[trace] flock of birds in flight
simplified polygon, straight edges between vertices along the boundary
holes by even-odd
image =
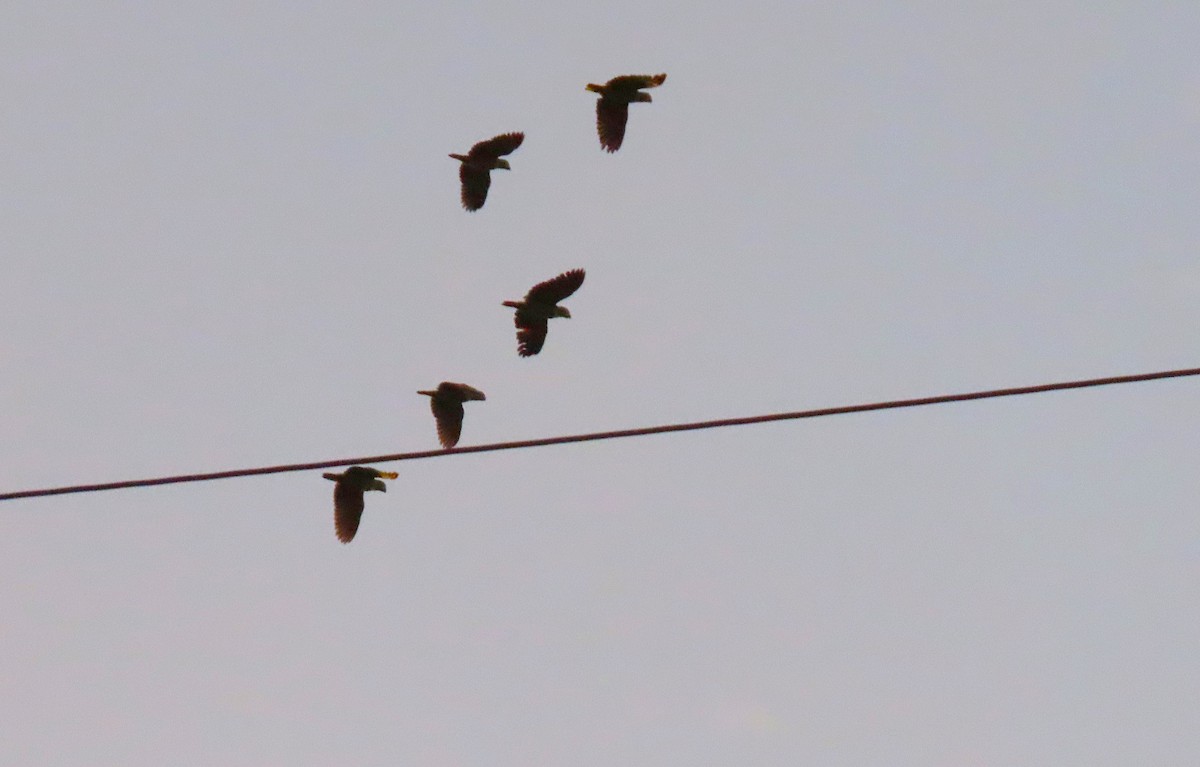
[[[514,309],[514,321],[517,331],[518,355],[526,357],[538,354],[544,345],[550,318],[571,318],[569,310],[559,304],[578,290],[585,278],[584,269],[573,269],[533,286],[521,301],[503,301],[504,306]],[[667,74],[617,76],[602,84],[587,84],[586,90],[600,94],[596,106],[596,124],[601,148],[608,153],[616,152],[623,144],[630,103],[653,101],[644,90],[662,85]],[[474,212],[484,206],[491,183],[491,171],[512,169],[504,157],[515,151],[524,141],[524,133],[511,131],[477,143],[465,155],[449,154],[459,162],[462,208]],[[357,532],[365,506],[364,493],[368,491],[386,492],[385,479],[396,479],[399,474],[361,466],[352,466],[339,473],[323,473],[324,478],[334,481],[335,532],[339,541],[349,543]],[[456,445],[461,435],[465,402],[486,400],[484,392],[466,383],[440,382],[436,389],[417,392],[429,397],[440,445],[448,450]]]

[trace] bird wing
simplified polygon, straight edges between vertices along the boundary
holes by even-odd
[[[459,172],[461,184],[461,200],[463,208],[469,211],[474,211],[479,209],[484,205],[490,185],[490,172],[485,169],[477,169],[464,162],[460,167]]]
[[[601,97],[597,102],[596,113],[596,121],[600,144],[604,150],[611,153],[617,151],[621,146],[625,132],[628,114],[628,102]]]
[[[464,412],[461,402],[441,400],[435,397],[430,399],[431,409],[436,420],[439,441],[443,448],[451,448],[455,446],[460,438]]]
[[[528,291],[525,301],[550,305],[556,304],[573,294],[583,283],[585,276],[585,269],[573,269],[536,285]]]
[[[343,543],[349,543],[355,536],[365,507],[363,491],[355,488],[342,481],[338,481],[334,488],[335,528],[337,538]]]
[[[527,316],[518,310],[513,318],[517,329],[518,351],[520,356],[526,357],[538,354],[542,348],[547,334],[547,319]]]
[[[631,93],[636,90],[656,87],[665,82],[666,73],[653,75],[625,75],[612,78],[605,84],[608,89]]]
[[[524,140],[524,132],[512,132],[499,135],[487,140],[476,143],[471,149],[467,155],[473,159],[483,159],[487,158],[493,160],[516,150]]]

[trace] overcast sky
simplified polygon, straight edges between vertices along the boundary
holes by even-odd
[[[0,19],[0,491],[436,448],[425,388],[462,380],[488,393],[467,408],[463,445],[1200,365],[1200,4],[1181,2],[855,3],[722,3],[42,2],[8,0]],[[13,765],[1020,765],[1192,765],[1200,751],[1200,379],[615,441],[398,463],[387,494],[371,493],[357,539],[343,547],[333,536],[331,485],[316,472],[6,502],[0,511],[0,762]],[[506,299],[575,266],[588,275],[538,357],[520,360]],[[589,84],[623,73],[669,73],[652,104],[633,105],[624,147],[613,156],[599,150]],[[477,214],[461,210],[454,152],[514,129],[528,134]]]

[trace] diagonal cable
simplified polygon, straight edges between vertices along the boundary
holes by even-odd
[[[646,427],[433,450],[241,469],[104,483],[78,485],[0,493],[0,501],[16,499],[203,481],[331,468],[357,464],[370,464],[602,440],[810,418],[882,410],[942,404],[1140,382],[1200,375],[1200,367],[1130,375],[1078,380],[1021,387],[989,390],[752,416]]]

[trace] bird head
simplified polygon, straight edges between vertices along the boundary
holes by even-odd
[[[639,91],[631,100],[635,102],[652,102],[652,96],[648,93]]]
[[[393,480],[398,478],[398,472],[387,472],[374,470],[378,478],[374,479],[366,489],[371,490],[375,490],[386,493],[387,489],[386,485],[382,479],[391,479]]]
[[[452,153],[448,155],[448,156],[461,162],[468,160],[467,156],[459,154]]]
[[[502,158],[495,161],[494,169],[498,169],[511,170],[510,162]]]
[[[554,316],[564,318],[571,318],[570,311],[565,307],[560,306],[556,306]]]
[[[454,387],[458,395],[462,397],[464,401],[486,401],[486,395],[480,390],[466,384],[455,384]]]
[[[420,390],[416,393],[432,397],[436,395],[436,391],[428,390]]]
[[[603,85],[593,84],[587,84],[585,90],[592,92],[603,94],[604,90]]]

